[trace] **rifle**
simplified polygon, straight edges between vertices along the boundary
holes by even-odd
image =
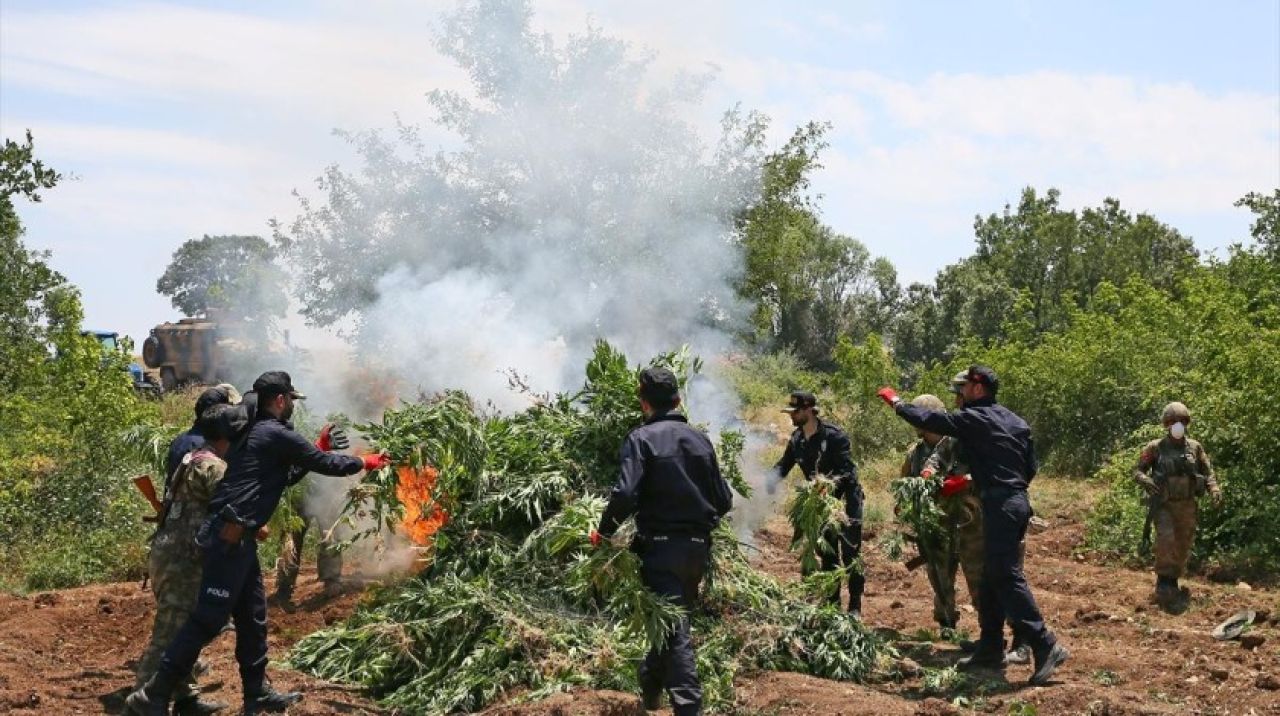
[[[156,515],[148,517],[144,516],[142,521],[156,523],[161,522],[164,514],[167,511],[164,504],[159,499],[154,485],[149,475],[140,475],[132,479],[134,485],[143,495],[154,509]]]
[[[1156,496],[1147,496],[1147,502],[1148,508],[1143,528],[1140,546],[1140,554],[1147,555],[1150,553],[1151,543],[1151,534],[1157,502]]]

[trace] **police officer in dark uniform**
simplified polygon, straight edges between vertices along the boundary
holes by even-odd
[[[301,699],[301,693],[278,693],[267,683],[267,603],[257,552],[256,531],[269,521],[290,478],[300,469],[328,475],[347,475],[388,465],[386,455],[367,455],[363,458],[324,452],[293,430],[290,421],[295,400],[306,397],[294,389],[289,374],[274,370],[260,375],[245,403],[256,406],[255,414],[228,452],[226,474],[218,484],[208,508],[209,518],[201,528],[196,541],[204,549],[201,585],[194,611],[165,651],[158,671],[142,688],[130,694],[126,703],[136,714],[168,714],[168,703],[180,675],[189,674],[203,647],[215,638],[230,617],[237,628],[235,653],[243,685],[245,715],[282,710]]]
[[[1056,668],[1070,655],[1046,626],[1025,577],[1020,546],[1032,514],[1026,489],[1038,470],[1030,428],[1022,418],[995,401],[1000,381],[990,368],[976,364],[968,369],[962,391],[964,407],[954,412],[924,410],[901,400],[892,388],[882,388],[878,394],[895,409],[898,415],[915,427],[958,438],[968,454],[971,473],[981,496],[984,525],[984,582],[981,590],[979,619],[981,632],[976,651],[957,665],[964,668],[1004,666],[1003,624],[1007,618],[1020,642],[1031,646],[1035,668],[1030,684],[1045,685]]]
[[[823,475],[836,482],[834,496],[844,502],[847,523],[838,530],[825,535],[830,548],[821,555],[822,571],[832,571],[839,565],[846,568],[857,564],[861,549],[863,509],[865,496],[858,480],[857,469],[852,459],[850,439],[842,429],[819,418],[815,394],[803,391],[792,392],[788,405],[783,412],[789,413],[795,429],[789,439],[783,455],[775,467],[775,473],[767,488],[773,493],[777,483],[787,475],[794,466],[799,466],[806,480],[811,480],[817,475]],[[849,599],[848,612],[860,619],[865,579],[860,564],[851,569],[848,582]],[[834,603],[840,604],[840,589],[838,585],[831,598]]]
[[[597,530],[590,534],[593,545],[611,537],[626,518],[635,515],[637,534],[632,548],[642,560],[641,576],[647,587],[687,611],[662,648],[650,650],[639,670],[645,709],[659,709],[663,687],[669,692],[675,716],[690,716],[701,713],[702,698],[687,614],[697,602],[700,583],[709,565],[711,532],[732,506],[732,490],[721,475],[713,445],[703,432],[689,425],[685,416],[677,410],[681,404],[676,376],[666,368],[650,368],[640,372],[638,393],[646,424],[629,433],[621,449],[621,472]]]

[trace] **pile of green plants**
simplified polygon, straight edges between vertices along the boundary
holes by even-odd
[[[636,667],[649,645],[661,641],[681,612],[642,587],[638,558],[628,549],[629,527],[613,540],[593,549],[587,535],[597,523],[618,470],[618,450],[626,433],[643,422],[635,396],[636,372],[619,352],[601,342],[587,366],[585,386],[577,393],[537,397],[531,408],[511,415],[484,415],[462,393],[449,393],[388,412],[380,423],[362,426],[369,440],[401,464],[436,467],[439,476],[434,495],[451,519],[435,536],[430,565],[416,577],[381,589],[345,623],[302,639],[290,654],[291,665],[318,676],[366,688],[388,706],[415,713],[441,714],[476,710],[518,694],[531,699],[573,687],[637,690]],[[840,611],[815,603],[810,582],[787,586],[753,569],[726,522],[715,531],[711,568],[700,607],[691,616],[707,702],[713,709],[732,705],[735,677],[758,670],[789,670],[840,680],[860,680],[875,667],[885,648],[872,633]],[[372,474],[353,496],[350,515],[393,526],[400,519],[393,469]],[[736,467],[741,437],[723,433],[718,444],[726,476],[741,494],[749,491]],[[686,353],[670,353],[653,360],[688,378],[698,366]]]

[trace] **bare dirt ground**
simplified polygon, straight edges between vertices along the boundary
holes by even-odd
[[[1084,528],[1074,520],[1050,515],[1048,529],[1029,538],[1027,565],[1029,578],[1049,622],[1073,654],[1049,687],[1027,687],[1028,665],[961,679],[947,669],[960,655],[956,647],[938,638],[930,620],[931,598],[925,574],[887,561],[867,535],[868,589],[864,617],[893,641],[904,659],[875,684],[853,685],[782,673],[761,674],[740,680],[736,714],[946,714],[975,712],[1016,714],[1280,714],[1280,591],[1190,580],[1194,603],[1183,616],[1164,615],[1149,603],[1152,579],[1149,573],[1095,564],[1076,554]],[[0,714],[118,714],[124,688],[132,684],[132,668],[151,626],[151,596],[133,584],[110,584],[21,597],[0,595]],[[299,587],[300,610],[293,614],[271,611],[271,654],[278,659],[298,637],[348,615],[359,597],[351,594],[330,603],[318,598],[314,576],[304,574]],[[534,704],[510,704],[489,709],[490,716],[619,715],[642,713],[636,695],[596,691],[560,695]],[[347,689],[274,668],[270,676],[279,687],[304,689],[308,697],[292,714],[357,714],[382,712],[373,702]],[[212,670],[203,680],[212,697],[238,705],[240,694],[230,635],[224,635],[205,653]],[[795,560],[785,550],[789,529],[781,518],[773,518],[758,535],[760,567],[785,579],[796,576]],[[1214,626],[1243,607],[1267,613],[1269,620],[1250,630],[1252,649],[1237,641],[1217,642],[1209,635]],[[966,609],[961,626],[976,632],[975,615]]]

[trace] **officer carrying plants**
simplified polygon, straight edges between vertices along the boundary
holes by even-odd
[[[858,480],[857,468],[852,459],[850,438],[840,427],[820,419],[815,395],[805,391],[791,392],[788,406],[782,411],[789,414],[795,429],[789,439],[783,455],[775,467],[773,481],[769,483],[769,491],[797,465],[806,479],[811,480],[820,475],[830,478],[836,485],[833,496],[843,501],[846,520],[839,529],[830,530],[824,537],[829,548],[821,554],[823,572],[834,570],[838,565],[849,569],[848,589],[849,597],[848,612],[860,619],[865,578],[859,561],[862,541],[862,523],[865,494]],[[838,605],[840,601],[840,590],[838,584],[830,599]]]
[[[1029,681],[1034,685],[1043,685],[1070,655],[1045,623],[1024,574],[1021,544],[1032,516],[1027,490],[1038,469],[1030,428],[1022,418],[996,401],[999,382],[995,372],[983,365],[970,366],[962,390],[964,406],[956,412],[926,410],[902,401],[891,387],[882,388],[878,393],[905,421],[918,428],[957,438],[968,456],[971,473],[981,495],[984,532],[984,567],[979,619],[981,632],[976,651],[957,665],[966,668],[984,667],[1003,668],[1005,661],[1003,628],[1007,617],[1020,641],[1031,647],[1035,669]]]
[[[669,693],[675,716],[694,716],[701,713],[702,693],[690,631],[688,612],[696,605],[701,582],[710,562],[711,532],[732,506],[732,491],[720,472],[713,444],[703,432],[691,426],[679,409],[681,401],[676,376],[667,368],[655,367],[640,372],[638,394],[645,423],[629,433],[621,449],[621,472],[598,528],[589,535],[594,546],[613,536],[621,523],[634,514],[637,532],[632,548],[641,560],[641,577],[648,588],[686,611],[661,648],[650,649],[640,669],[639,677],[645,709],[659,709],[663,688]]]

